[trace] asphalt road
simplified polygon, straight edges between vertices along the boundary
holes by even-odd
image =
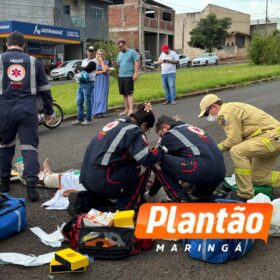
[[[208,279],[280,279],[280,260],[278,256],[280,251],[280,243],[278,238],[270,238],[267,245],[262,241],[256,241],[254,248],[243,258],[237,261],[230,261],[223,265],[213,265],[190,259],[180,248],[180,243],[178,243],[178,252],[169,252],[174,243],[165,241],[166,247],[165,252],[158,252],[154,249],[123,260],[113,261],[96,261],[88,268],[87,272],[79,274],[62,274],[49,278],[48,265],[34,268],[26,268],[8,265],[0,265],[0,280],[14,279],[98,279]],[[106,118],[94,120],[92,126],[84,127],[80,126],[72,127],[69,122],[65,122],[59,129],[50,130],[40,126],[40,161],[47,157],[51,160],[53,170],[60,171],[80,167],[85,149],[90,140],[105,123],[117,118],[117,113],[110,113]],[[41,201],[27,205],[27,217],[28,227],[24,232],[0,242],[0,252],[14,252],[38,255],[54,251],[56,250],[43,244],[28,228],[38,226],[49,233],[56,231],[56,226],[68,221],[72,218],[64,211],[55,211],[42,209],[40,205],[53,196],[54,191],[40,188]],[[280,79],[275,81],[267,82],[220,92],[218,94],[225,101],[244,101],[263,109],[280,120],[279,97]],[[198,96],[178,100],[177,105],[154,105],[154,111],[157,117],[164,113],[170,115],[179,115],[186,121],[208,131],[216,141],[220,141],[224,136],[222,129],[216,123],[209,123],[204,119],[198,119],[198,106],[202,96]],[[17,183],[13,183],[11,195],[16,196],[26,197],[25,187]],[[225,155],[228,176],[233,172],[229,154]],[[150,133],[149,138],[151,142],[155,142],[157,138],[154,132]],[[62,247],[67,247],[68,243],[64,243]],[[162,240],[157,243],[163,244]]]

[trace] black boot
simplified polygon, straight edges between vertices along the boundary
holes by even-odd
[[[10,176],[6,177],[1,178],[0,187],[0,192],[9,192],[10,190]]]
[[[39,199],[39,195],[38,193],[36,184],[28,182],[27,183],[27,191],[28,199],[33,202],[37,201]]]

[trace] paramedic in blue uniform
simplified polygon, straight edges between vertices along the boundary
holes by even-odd
[[[160,187],[163,186],[167,194],[172,201],[191,201],[191,199],[179,183],[180,180],[195,186],[192,195],[198,198],[209,198],[218,185],[223,181],[225,174],[225,168],[223,156],[216,144],[209,135],[199,128],[181,121],[176,121],[171,117],[164,115],[159,117],[156,126],[156,131],[161,138],[159,144],[164,148],[166,152],[157,168],[152,169],[157,177],[149,192],[149,195],[155,195]]]
[[[116,205],[118,209],[137,209],[142,201],[146,188],[150,173],[150,167],[160,160],[164,152],[161,148],[157,149],[150,149],[145,134],[154,126],[155,120],[154,114],[151,110],[151,104],[139,104],[137,108],[129,117],[121,118],[106,125],[91,141],[85,153],[81,169],[80,182],[86,189],[96,195],[104,195],[110,198],[117,198],[118,200]]]
[[[18,135],[20,147],[24,162],[24,166],[23,177],[27,184],[27,193],[29,200],[34,201],[38,200],[39,196],[36,188],[38,180],[37,174],[39,173],[38,153],[37,152],[39,139],[38,136],[38,120],[36,100],[38,95],[43,100],[45,117],[46,121],[51,121],[53,113],[52,100],[50,89],[50,85],[41,62],[23,52],[24,46],[24,36],[18,32],[12,32],[7,39],[7,52],[0,55],[0,176],[1,180],[0,189],[1,192],[9,192],[10,188],[10,174],[12,166],[12,160],[15,153],[15,149],[16,135]]]

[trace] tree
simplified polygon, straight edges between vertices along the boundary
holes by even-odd
[[[86,46],[92,45],[98,49],[103,49],[105,52],[105,58],[109,60],[116,59],[118,53],[118,49],[116,44],[112,41],[108,40],[109,41],[97,39],[87,39]]]
[[[209,14],[207,17],[200,20],[196,28],[195,28],[190,32],[191,38],[189,45],[196,48],[207,49],[207,51],[212,52],[214,47],[221,49],[224,45],[225,38],[228,34],[227,30],[231,27],[231,20],[228,16],[219,20],[215,14]]]
[[[98,49],[103,49],[105,52],[105,59],[112,63],[109,65],[114,67],[114,70],[111,69],[110,71],[110,75],[114,76],[112,77],[117,77],[118,75],[118,69],[114,63],[113,65],[113,62],[117,57],[119,51],[117,46],[115,42],[111,40],[107,40],[95,39],[89,38],[88,40],[87,38],[86,45],[87,47],[91,45]]]
[[[249,50],[249,55],[254,64],[280,64],[280,33],[276,31],[271,35],[269,36],[262,36],[258,34],[253,36]]]

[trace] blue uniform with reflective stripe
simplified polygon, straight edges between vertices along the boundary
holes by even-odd
[[[142,165],[147,167],[152,165],[159,161],[162,153],[151,153],[149,150],[149,146],[142,131],[139,126],[138,126],[128,118],[122,118],[114,122],[110,123],[101,130],[98,135],[91,140],[87,150],[89,161],[97,165],[107,166],[107,165],[129,159],[133,159]],[[109,130],[104,132],[104,128]]]
[[[128,118],[123,118],[108,124],[92,139],[86,150],[81,170],[80,181],[87,190],[109,196],[119,194],[117,205],[118,209],[132,209],[136,208],[144,193],[147,181],[150,173],[148,167],[153,165],[161,159],[163,152],[162,150],[150,150],[144,134],[138,126]]]
[[[49,82],[45,73],[42,63],[36,59],[26,54],[19,49],[8,49],[7,52],[1,55],[0,64],[0,177],[4,178],[9,176],[12,166],[12,161],[15,151],[15,143],[16,135],[18,134],[20,143],[20,147],[24,162],[25,167],[23,176],[27,182],[37,183],[38,179],[39,167],[37,150],[39,141],[38,136],[38,120],[36,100],[38,96],[42,98],[44,105],[45,114],[49,115],[53,114],[52,101]]]
[[[187,182],[196,186],[194,193],[197,196],[209,196],[223,180],[225,175],[225,168],[223,156],[216,144],[209,135],[208,135],[201,129],[182,122],[178,122],[178,125],[171,127],[167,133],[162,138],[160,144],[165,146],[168,150],[168,154],[164,155],[160,164],[161,170],[156,171],[158,178],[171,198],[175,200],[185,197],[185,193],[183,189],[179,184],[179,180]],[[157,192],[157,187],[152,192]]]

